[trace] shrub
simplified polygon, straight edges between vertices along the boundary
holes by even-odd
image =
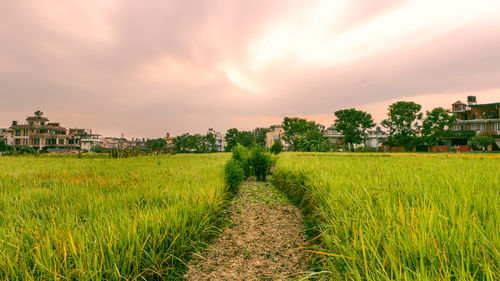
[[[245,177],[251,176],[251,164],[249,160],[249,152],[248,148],[245,147],[240,144],[237,145],[232,148],[232,159],[239,162],[245,173]]]
[[[486,133],[482,133],[473,137],[471,141],[472,141],[473,146],[474,146],[484,151],[489,145],[493,143],[494,140],[492,136]]]
[[[241,163],[234,159],[230,159],[224,166],[225,178],[226,183],[230,191],[235,192],[245,178],[245,173],[241,165]]]
[[[283,151],[283,145],[281,141],[282,140],[276,139],[270,148],[270,152],[276,155]]]
[[[250,155],[250,163],[253,171],[259,181],[264,181],[266,180],[266,176],[269,171],[271,166],[272,160],[270,153],[265,152],[264,149],[258,146],[254,146],[251,150]]]

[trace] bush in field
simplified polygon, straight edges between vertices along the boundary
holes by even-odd
[[[267,173],[268,173],[271,166],[272,160],[270,153],[264,151],[264,149],[258,146],[254,146],[251,150],[250,155],[250,161],[252,169],[257,178],[257,180],[261,181],[265,181]]]
[[[251,164],[249,161],[249,149],[244,146],[240,144],[237,145],[232,148],[232,159],[233,159],[239,162],[245,173],[246,178],[247,177],[251,175]]]
[[[282,140],[276,139],[273,144],[270,148],[270,151],[271,153],[276,155],[283,151],[283,145],[281,141]]]
[[[28,147],[20,147],[22,148],[18,148],[18,150],[16,152],[17,154],[22,155],[36,154],[36,150],[32,149],[34,148]]]
[[[229,190],[233,192],[237,190],[241,183],[246,177],[245,178],[245,173],[242,167],[240,162],[239,162],[234,159],[230,159],[225,165],[224,169],[225,175],[225,179],[226,183],[229,188]]]

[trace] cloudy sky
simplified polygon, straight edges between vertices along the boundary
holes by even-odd
[[[122,132],[127,137],[159,137],[169,132],[175,135],[185,132],[204,133],[209,126],[221,131],[233,127],[247,129],[279,123],[283,116],[305,116],[327,125],[332,123],[334,110],[353,107],[368,110],[378,122],[384,118],[388,104],[398,100],[411,100],[421,103],[425,109],[440,106],[447,108],[456,100],[465,100],[467,95],[476,95],[479,102],[500,101],[500,1],[422,0],[405,1],[387,0],[320,0],[316,1],[254,0],[158,1],[114,0],[92,1],[88,0],[0,1],[0,127],[8,127],[13,119],[22,120],[38,108],[52,120],[67,126],[85,127],[108,136],[117,136]]]

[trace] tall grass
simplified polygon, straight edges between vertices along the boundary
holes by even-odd
[[[79,159],[68,157],[0,157],[0,279],[25,280],[71,279],[76,280],[136,280],[173,279],[180,278],[190,253],[197,250],[213,232],[214,225],[223,205],[225,193],[223,170],[223,164],[230,156],[226,154],[182,155],[115,159],[92,157]]]
[[[321,236],[320,249],[313,254],[321,257],[314,266],[330,273],[327,278],[337,280],[499,280],[500,242],[500,158],[496,156],[472,156],[413,154],[390,155],[386,154],[328,154],[286,153],[281,155],[274,173],[274,180],[296,203],[300,203]]]

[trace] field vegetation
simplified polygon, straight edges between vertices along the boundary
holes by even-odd
[[[226,198],[223,165],[230,156],[226,154],[201,155],[146,156],[113,159],[103,156],[86,155],[79,159],[74,156],[0,157],[0,280],[46,280],[53,279],[88,280],[137,280],[174,279],[181,278],[190,253],[198,251],[213,233]]]
[[[301,206],[313,228],[319,244],[317,249],[311,250],[314,257],[313,268],[325,274],[328,279],[343,280],[499,280],[500,242],[500,155],[418,154],[390,154],[280,153],[273,177],[274,184],[284,191],[293,201]]]

